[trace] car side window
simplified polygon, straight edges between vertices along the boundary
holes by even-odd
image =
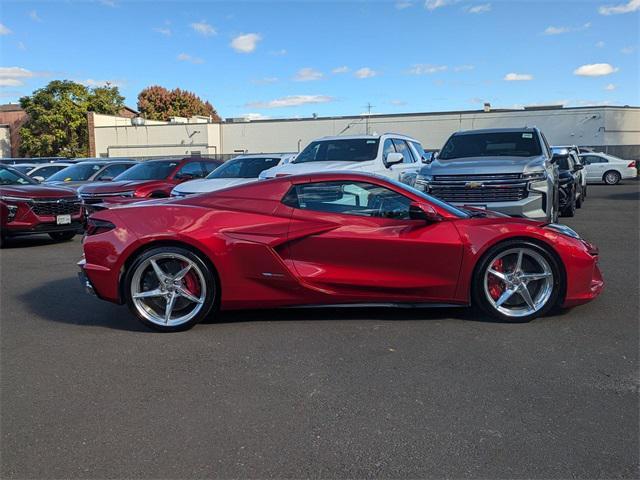
[[[117,164],[113,165],[109,165],[95,178],[98,180],[105,178],[114,178],[128,169],[132,165],[126,164]]]
[[[398,139],[393,139],[393,142],[396,148],[396,151],[403,154],[404,158],[403,163],[414,163],[416,160],[414,156],[412,151],[404,140]]]
[[[418,156],[421,160],[426,160],[427,158],[426,151],[425,153],[424,149],[420,143],[416,142],[409,142],[414,148]]]
[[[395,153],[396,151],[393,141],[389,138],[387,139],[386,139],[383,145],[383,158],[386,162],[387,155],[390,153]]]
[[[201,167],[200,162],[189,162],[184,165],[178,172],[176,175],[176,178],[185,178],[189,177],[194,178],[200,178],[204,176],[204,173]]]
[[[335,182],[317,182],[297,185],[292,188],[282,201],[287,205],[304,210],[308,210],[331,213],[390,219],[406,220],[410,218],[409,211],[411,200],[407,197],[385,187],[365,182],[337,181]]]
[[[540,132],[543,142],[545,148],[549,157],[553,157],[553,153],[551,148],[545,136],[542,132]]]
[[[201,166],[204,172],[205,177],[206,176],[218,167],[218,164],[217,164],[213,162],[201,162]]]

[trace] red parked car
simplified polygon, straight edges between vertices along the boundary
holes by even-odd
[[[345,172],[281,177],[182,199],[151,202],[98,212],[88,219],[81,273],[86,287],[104,300],[126,304],[144,324],[165,332],[189,328],[206,317],[215,316],[217,310],[297,306],[355,304],[393,304],[478,305],[489,315],[502,321],[523,322],[544,314],[554,307],[570,307],[591,301],[604,287],[598,264],[598,251],[568,227],[478,210],[457,208],[400,183],[377,176]]]
[[[83,230],[84,215],[81,200],[73,189],[62,187],[52,187],[43,185],[11,168],[0,165],[0,231],[2,240],[10,236],[30,234],[47,233],[52,238],[59,241],[70,240],[77,233]]]
[[[107,202],[127,203],[144,199],[169,197],[172,189],[178,184],[185,181],[205,177],[222,163],[218,160],[196,157],[188,157],[183,159],[167,159],[146,161],[132,167],[116,177],[110,182],[95,182],[80,187],[78,191],[83,200],[87,204],[95,204]]]

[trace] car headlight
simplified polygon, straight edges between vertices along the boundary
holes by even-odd
[[[579,234],[569,227],[562,224],[558,224],[552,223],[545,226],[544,228],[552,230],[563,235],[571,237],[576,239],[580,239]]]
[[[534,172],[522,174],[522,178],[525,180],[530,181],[542,181],[547,179],[547,177],[546,172],[542,171],[538,172]]]
[[[418,174],[416,178],[414,188],[421,191],[425,192],[429,192],[430,186],[430,182],[434,181],[433,180],[433,176],[431,175],[422,175]]]
[[[32,200],[29,198],[18,197],[10,196],[0,196],[0,200],[2,201],[13,202],[29,202]]]

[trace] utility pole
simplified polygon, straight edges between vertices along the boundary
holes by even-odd
[[[367,107],[366,126],[366,134],[369,135],[369,118],[371,114],[371,110],[373,106],[369,101],[365,107],[366,109]]]

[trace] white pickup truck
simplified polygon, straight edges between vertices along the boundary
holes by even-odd
[[[416,169],[425,158],[424,152],[420,142],[410,137],[398,134],[386,133],[381,135],[364,135],[324,137],[313,141],[290,163],[274,167],[263,171],[260,175],[259,179],[267,179],[285,175],[292,175],[323,171],[348,170],[378,174],[399,181],[404,181],[404,175],[415,174]]]

